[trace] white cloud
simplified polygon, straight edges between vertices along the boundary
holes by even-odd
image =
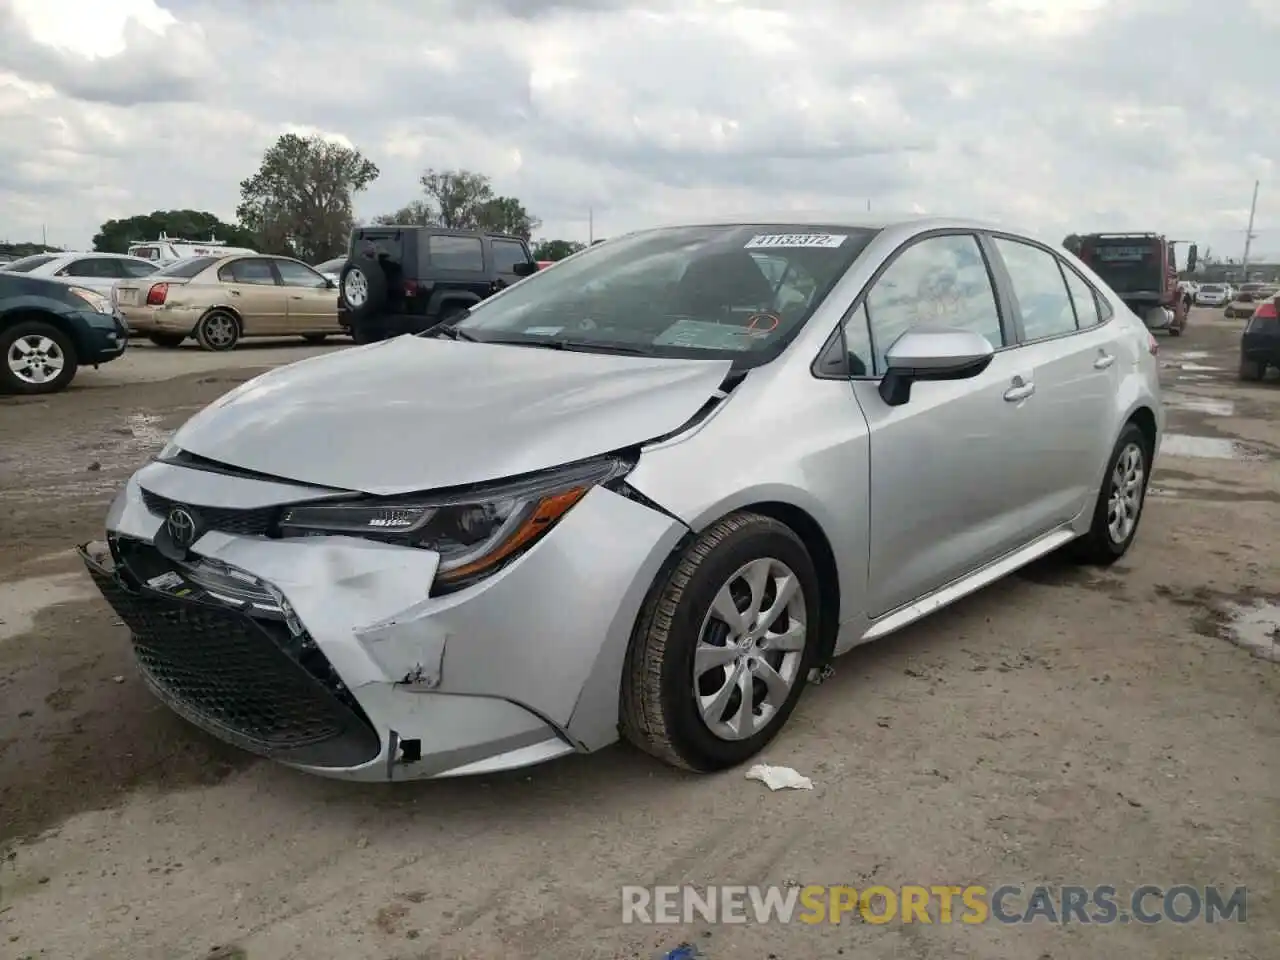
[[[1222,0],[1210,10],[1186,0],[906,0],[872,5],[833,0],[372,0],[0,0],[0,236],[35,238],[46,223],[51,240],[84,246],[103,220],[161,208],[197,207],[231,217],[240,181],[254,172],[263,149],[281,132],[313,132],[357,146],[380,166],[383,175],[356,203],[363,216],[389,211],[416,197],[423,167],[467,167],[491,174],[499,191],[520,196],[550,234],[584,240],[592,207],[598,236],[656,221],[755,209],[856,212],[952,213],[1020,223],[1055,237],[1076,229],[1155,228],[1239,255],[1254,178],[1263,180],[1255,248],[1280,255],[1280,100],[1275,97],[1274,51],[1280,48],[1280,4],[1272,0]]]

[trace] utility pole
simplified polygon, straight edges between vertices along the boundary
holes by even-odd
[[[42,246],[47,247],[47,225],[42,224]]]
[[[589,207],[589,246],[594,242],[594,224],[593,207]]]
[[[1259,187],[1259,181],[1255,180],[1255,184],[1246,234],[1242,263],[1242,282],[1248,282],[1248,271],[1251,242],[1256,236],[1253,231]]]

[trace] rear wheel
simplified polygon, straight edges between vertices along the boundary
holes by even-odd
[[[1243,381],[1258,381],[1264,378],[1265,370],[1265,365],[1257,361],[1252,361],[1242,357],[1240,361],[1239,370],[1239,379]]]
[[[641,749],[674,766],[705,772],[731,767],[754,756],[776,736],[799,700],[816,650],[819,595],[816,572],[804,544],[790,528],[767,516],[746,512],[725,517],[688,544],[658,580],[636,624],[622,678],[621,726],[624,737]]]
[[[0,333],[0,392],[28,395],[47,394],[64,390],[75,376],[78,366],[78,362],[74,346],[66,334],[51,324],[40,321],[26,321],[14,324]]]
[[[1147,438],[1135,423],[1128,423],[1122,431],[1109,461],[1105,479],[1097,500],[1091,526],[1088,532],[1073,545],[1076,558],[1082,562],[1105,566],[1115,563],[1127,552],[1136,534],[1143,507],[1150,470],[1151,451]]]
[[[237,317],[225,310],[213,310],[203,316],[197,324],[194,332],[196,340],[204,350],[218,352],[227,351],[234,348],[241,336],[240,324]]]
[[[150,334],[148,338],[156,346],[168,348],[175,348],[181,345],[186,338],[185,335],[169,334],[158,334]]]

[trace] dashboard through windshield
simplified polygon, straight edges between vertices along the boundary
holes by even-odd
[[[772,359],[790,341],[877,231],[864,228],[750,224],[656,229],[617,238],[589,249],[477,306],[455,328],[469,339],[486,342],[538,344],[664,356],[729,357],[751,366]]]

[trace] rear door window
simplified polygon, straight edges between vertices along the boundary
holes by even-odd
[[[248,258],[235,261],[222,267],[217,273],[220,281],[252,285],[277,285],[276,275],[269,260],[258,258]]]
[[[1077,330],[1075,313],[1058,258],[1048,251],[1024,242],[995,237],[994,242],[1008,271],[1023,324],[1024,341],[1032,341],[1073,332]]]
[[[484,263],[482,243],[478,237],[468,237],[434,234],[429,236],[428,243],[429,258],[434,268],[444,270],[479,273],[484,271]]]
[[[1096,295],[1092,288],[1070,267],[1064,265],[1063,270],[1067,281],[1067,285],[1076,314],[1078,329],[1084,329],[1098,325],[1101,321]]]

